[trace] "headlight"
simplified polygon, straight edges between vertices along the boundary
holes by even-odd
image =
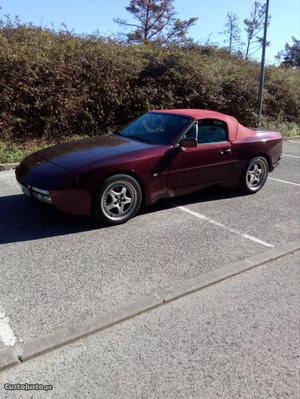
[[[31,187],[32,196],[36,199],[49,204],[50,202],[51,204],[51,200],[49,192],[46,190],[42,190],[35,187]]]

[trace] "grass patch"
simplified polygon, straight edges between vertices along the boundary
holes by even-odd
[[[25,142],[11,141],[0,139],[0,163],[9,163],[18,162],[28,155],[46,147],[57,144],[67,141],[76,140],[84,137],[82,136],[75,135],[67,139],[69,140],[47,140],[43,139],[37,140],[38,139],[30,140]]]
[[[265,119],[263,118],[261,123],[260,128],[268,130],[278,131],[282,133],[282,134],[285,138],[289,137],[300,136],[300,124],[298,124],[294,122],[288,122],[277,120],[271,120]]]

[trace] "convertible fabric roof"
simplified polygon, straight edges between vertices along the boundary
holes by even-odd
[[[196,119],[218,119],[226,122],[228,126],[229,134],[231,140],[235,140],[236,138],[238,126],[238,122],[236,118],[219,112],[203,109],[167,109],[163,110],[155,110],[150,112],[167,113],[186,116]]]
[[[219,112],[203,109],[167,109],[163,110],[156,110],[151,112],[173,113],[171,114],[183,115],[192,117],[196,119],[209,118],[215,118],[222,119],[225,117],[234,118]]]

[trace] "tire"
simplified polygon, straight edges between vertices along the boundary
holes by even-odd
[[[253,194],[259,191],[264,185],[267,179],[269,170],[269,166],[267,161],[265,157],[261,156],[258,156],[251,159],[248,163],[245,169],[241,178],[240,187],[242,192],[248,194]]]
[[[118,225],[126,222],[135,216],[139,210],[142,202],[142,192],[139,183],[131,176],[124,174],[117,174],[119,175],[114,175],[106,179],[96,192],[93,199],[93,214],[98,221],[107,225]]]

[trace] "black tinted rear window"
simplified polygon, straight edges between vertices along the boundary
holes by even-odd
[[[216,142],[227,141],[228,139],[228,135],[227,124],[224,122],[220,120],[210,119],[203,119],[198,121],[198,143],[212,143]]]

